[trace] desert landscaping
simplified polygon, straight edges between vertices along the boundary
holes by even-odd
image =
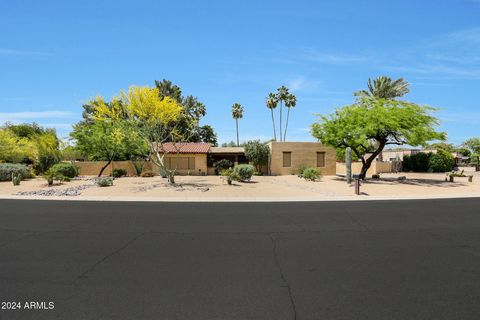
[[[68,182],[57,183],[49,187],[44,178],[35,178],[23,181],[20,186],[15,186],[10,182],[0,182],[0,198],[74,200],[175,201],[277,201],[344,200],[401,199],[426,198],[469,197],[480,196],[480,173],[473,170],[475,168],[466,168],[465,173],[473,176],[472,182],[468,182],[468,177],[456,177],[454,182],[445,181],[446,174],[442,173],[385,173],[380,175],[380,179],[371,179],[361,182],[361,195],[355,195],[353,184],[349,185],[345,182],[345,178],[338,176],[324,176],[318,181],[307,181],[294,175],[276,176],[255,176],[248,182],[234,182],[229,186],[224,177],[216,176],[176,176],[176,184],[171,184],[165,179],[159,176],[151,177],[122,177],[114,180],[113,186],[107,187],[100,187],[96,185],[94,176],[83,176],[75,178]],[[398,179],[405,176],[405,180]]]

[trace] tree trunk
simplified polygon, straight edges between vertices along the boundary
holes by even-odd
[[[280,142],[282,142],[282,110],[283,104],[281,99],[280,102],[280,123],[279,127],[280,135]]]
[[[102,177],[101,176],[103,172],[110,164],[113,160],[114,157],[111,157],[108,161],[106,165],[105,166],[101,168],[100,173],[99,172],[98,177]]]
[[[290,107],[288,107],[287,117],[286,121],[286,125],[285,128],[283,141],[285,142],[286,141],[286,137],[288,126],[289,119]]]
[[[276,130],[275,126],[274,117],[273,108],[271,108],[272,123],[273,127],[274,137],[274,141],[276,141]]]
[[[362,157],[361,156],[362,164],[362,168],[359,177],[360,179],[365,180],[366,178],[366,174],[372,163],[378,155],[382,152],[384,147],[385,147],[386,142],[380,142],[379,145],[378,149],[366,160]]]
[[[237,138],[237,147],[239,147],[239,137],[238,122],[238,118],[236,118],[236,124]]]

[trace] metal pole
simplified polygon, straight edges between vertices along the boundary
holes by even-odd
[[[356,195],[360,195],[360,180],[361,179],[357,178],[355,180],[355,193]]]

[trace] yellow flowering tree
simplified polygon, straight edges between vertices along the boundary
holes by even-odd
[[[16,163],[28,160],[32,161],[36,158],[37,154],[37,149],[35,145],[32,141],[27,138],[19,137],[13,132],[7,128],[0,128],[0,162],[11,162]]]
[[[184,141],[186,137],[182,136],[176,126],[182,117],[183,109],[181,105],[174,99],[168,96],[161,97],[157,88],[131,86],[127,92],[121,92],[120,96],[113,99],[110,105],[104,103],[97,104],[94,112],[96,120],[109,121],[125,124],[139,134],[145,141],[149,148],[151,161],[160,168],[161,173],[168,177],[170,182],[174,183],[175,170],[172,170],[165,165],[164,159],[167,152],[164,152],[163,144],[170,141],[175,147],[175,142]]]

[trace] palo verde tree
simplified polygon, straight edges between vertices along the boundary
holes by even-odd
[[[178,128],[183,115],[184,110],[177,100],[168,96],[161,96],[158,88],[141,87],[131,86],[127,92],[122,92],[117,99],[122,103],[116,103],[113,108],[109,108],[105,105],[100,104],[95,110],[95,119],[106,122],[115,122],[119,121],[138,134],[149,148],[150,156],[150,160],[159,167],[161,173],[168,177],[169,182],[174,183],[175,169],[168,167],[165,161],[165,156],[170,152],[164,147],[165,143],[169,143],[180,152],[177,147],[177,142],[182,142],[187,140],[182,129]],[[198,125],[194,121],[191,126]]]
[[[237,144],[237,148],[239,145],[239,136],[238,119],[242,119],[243,117],[244,110],[240,103],[234,103],[232,106],[231,110],[233,119],[235,119],[236,123]]]
[[[360,179],[365,179],[366,173],[375,159],[387,145],[409,145],[413,146],[424,145],[429,141],[436,140],[445,140],[445,133],[438,132],[434,129],[439,123],[438,119],[430,114],[437,109],[427,106],[419,105],[409,102],[370,97],[362,97],[354,104],[338,109],[328,116],[320,116],[320,121],[312,125],[312,135],[323,143],[338,148],[350,147],[352,151],[362,162],[362,168],[360,174]]]
[[[127,125],[126,118],[121,100],[117,98],[113,98],[110,102],[105,101],[102,97],[98,96],[84,105],[83,120],[74,125],[70,136],[75,143],[73,151],[92,161],[106,161],[106,163],[101,169],[98,176],[101,176],[106,168],[114,161],[130,160],[136,157],[146,157],[148,154],[148,148],[137,132]],[[95,113],[98,110],[112,110],[118,111],[118,117],[114,120],[104,121],[95,118]]]

